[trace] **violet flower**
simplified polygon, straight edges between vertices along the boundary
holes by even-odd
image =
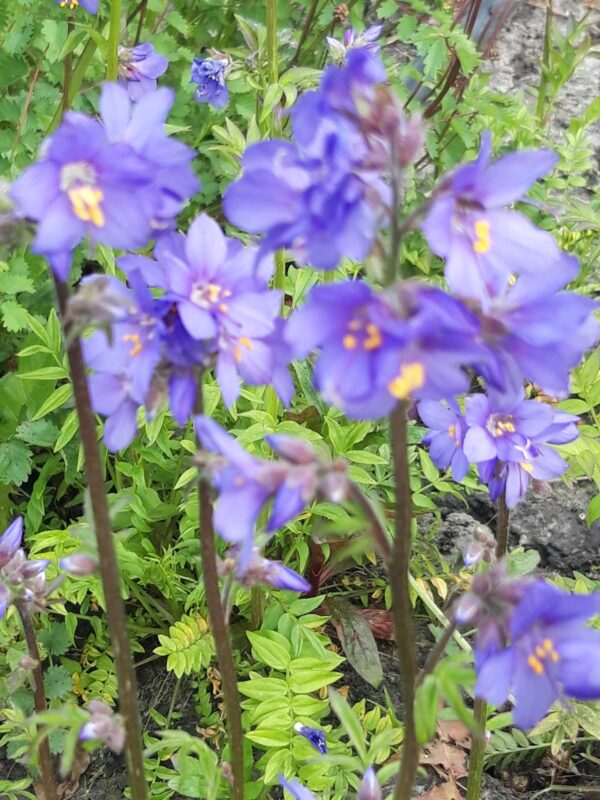
[[[495,705],[502,705],[511,694],[514,698],[513,721],[518,728],[530,728],[537,724],[556,700],[571,697],[582,700],[600,699],[600,632],[587,627],[585,620],[600,613],[600,591],[589,595],[573,595],[539,580],[531,584],[510,615],[509,629],[510,643],[507,647],[483,656],[479,661],[475,695]]]
[[[372,767],[368,767],[365,772],[358,791],[358,800],[381,800],[382,794],[377,778],[376,774]]]
[[[45,609],[47,595],[51,589],[46,582],[45,570],[50,562],[46,560],[36,559],[32,560],[28,559],[22,546],[23,528],[22,517],[17,517],[8,527],[0,538],[0,618],[4,615],[9,605],[14,603],[27,612],[38,611]]]
[[[59,4],[60,7],[70,11],[76,10],[80,6],[86,11],[91,14],[96,14],[99,7],[99,0],[55,0],[55,2]]]
[[[373,54],[377,54],[381,49],[377,42],[383,27],[382,25],[375,25],[367,28],[359,34],[352,28],[346,30],[341,41],[327,35],[326,40],[330,54],[337,61],[342,62],[345,58],[349,50],[353,48],[363,48]]]
[[[464,418],[455,400],[450,398],[446,401],[447,406],[438,402],[425,400],[418,403],[417,407],[419,415],[423,421],[431,430],[424,436],[423,443],[428,444],[431,458],[434,464],[442,470],[450,469],[454,480],[458,482],[462,481],[468,472],[469,464],[463,450],[464,437],[467,429]]]
[[[118,73],[131,100],[136,101],[146,94],[153,91],[157,88],[157,80],[168,68],[168,59],[155,51],[152,43],[142,43],[131,48],[119,47],[118,58]]]
[[[442,399],[465,391],[469,384],[461,366],[478,360],[485,353],[478,341],[479,322],[461,303],[435,288],[403,283],[382,294],[374,292],[366,283],[349,281],[316,287],[312,290],[305,305],[293,314],[288,324],[286,335],[296,357],[301,358],[316,347],[321,347],[314,371],[314,382],[327,401],[338,407],[350,418],[376,418],[388,414],[398,401],[409,398]]]
[[[234,574],[237,581],[246,588],[251,588],[257,585],[269,586],[276,589],[304,593],[310,591],[311,585],[304,578],[281,562],[273,561],[262,556],[259,547],[252,547],[249,553],[244,547],[234,545],[229,550],[225,559],[220,562],[219,569],[220,575]]]
[[[93,700],[88,703],[88,709],[90,713],[90,719],[83,726],[79,734],[79,739],[84,741],[89,740],[101,740],[112,751],[116,753],[122,752],[125,742],[125,731],[122,717],[114,712],[108,705],[101,701]]]
[[[301,784],[298,780],[294,779],[288,781],[281,773],[278,777],[279,784],[293,796],[297,800],[316,800],[315,795],[308,789]]]
[[[545,150],[513,152],[488,166],[492,139],[488,133],[484,133],[478,158],[474,161],[460,166],[443,180],[436,190],[423,229],[432,250],[446,259],[445,270],[447,281],[454,292],[480,301],[485,308],[493,297],[503,289],[513,274],[535,274],[545,270],[547,264],[557,260],[559,251],[552,237],[532,224],[526,217],[516,212],[505,210],[505,206],[520,199],[532,184],[555,166],[558,158],[553,152]]]
[[[465,418],[468,429],[464,437],[463,450],[468,461],[480,464],[480,476],[483,481],[490,483],[490,496],[494,501],[504,492],[507,508],[512,508],[524,497],[531,479],[546,480],[558,477],[566,470],[568,465],[551,445],[567,443],[578,437],[577,418],[564,412],[555,413],[551,407],[538,401],[507,396],[476,394],[466,398]]]
[[[299,734],[308,740],[311,745],[321,754],[325,755],[328,751],[326,741],[325,733],[323,730],[310,727],[299,722],[294,724],[294,730]]]
[[[274,140],[251,145],[242,157],[243,176],[227,188],[223,202],[226,215],[232,223],[249,232],[265,234],[262,248],[270,252],[285,246],[297,260],[320,269],[335,269],[343,256],[362,261],[371,249],[376,233],[386,217],[389,191],[371,161],[369,148],[357,125],[349,119],[348,108],[355,110],[355,97],[364,92],[368,93],[386,79],[385,69],[377,58],[362,48],[349,53],[347,64],[340,68],[331,65],[326,71],[319,91],[306,93],[296,104],[292,113],[294,142]]]
[[[225,80],[230,64],[230,60],[226,55],[211,51],[212,58],[194,58],[191,70],[191,83],[197,84],[195,91],[195,100],[200,103],[207,103],[216,108],[222,108],[228,103],[229,91]]]

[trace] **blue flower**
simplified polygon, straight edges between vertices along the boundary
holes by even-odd
[[[157,80],[166,70],[168,66],[168,59],[155,51],[152,43],[141,43],[132,48],[119,47],[118,59],[119,65],[117,70],[131,100],[137,101],[144,95],[155,90],[157,86]]]
[[[294,726],[294,730],[309,741],[312,746],[321,754],[328,754],[325,733],[323,730],[314,728],[297,722]]]
[[[431,430],[423,437],[423,443],[428,444],[431,458],[434,464],[439,468],[445,470],[450,468],[455,481],[462,481],[468,471],[469,463],[463,451],[464,436],[467,430],[465,420],[455,400],[449,397],[446,406],[439,402],[426,400],[419,402],[417,407],[419,415],[423,421]]]
[[[515,725],[521,728],[530,728],[537,724],[556,700],[568,697],[584,700],[600,699],[600,632],[586,626],[584,621],[600,612],[600,591],[590,595],[573,595],[539,580],[530,585],[512,612],[509,627],[510,644],[491,653],[485,652],[480,656],[475,694],[495,705],[502,705],[511,693],[514,698],[513,719]]]
[[[191,82],[196,83],[195,98],[199,103],[207,103],[216,108],[222,108],[227,104],[229,97],[229,91],[225,79],[230,60],[225,57],[217,58],[194,58],[191,70]]]

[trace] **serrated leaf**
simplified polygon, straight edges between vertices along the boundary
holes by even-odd
[[[48,700],[57,700],[66,696],[73,689],[73,682],[70,674],[66,667],[59,665],[55,665],[45,669],[44,680],[44,684],[45,694]]]
[[[56,425],[49,420],[39,420],[35,421],[27,421],[20,424],[15,432],[15,436],[22,441],[28,444],[43,447],[49,447],[55,442],[58,434],[58,429]]]
[[[54,623],[51,628],[47,630],[43,630],[38,633],[38,639],[46,648],[51,655],[59,656],[67,652],[69,648],[69,641],[65,623]]]
[[[19,486],[26,481],[31,472],[32,466],[32,455],[28,446],[23,442],[16,439],[11,440],[0,444],[0,484]]]
[[[3,324],[8,332],[17,332],[27,328],[29,316],[27,310],[20,305],[15,299],[8,299],[3,301],[1,307]]]

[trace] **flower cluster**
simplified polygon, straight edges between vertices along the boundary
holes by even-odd
[[[168,68],[168,59],[155,51],[152,43],[142,43],[130,48],[120,46],[118,52],[118,73],[127,91],[129,98],[134,101],[138,100],[143,96],[157,89],[157,80]]]
[[[570,697],[583,700],[600,699],[600,674],[591,666],[600,660],[600,631],[589,628],[585,623],[590,617],[600,614],[600,592],[587,595],[572,595],[541,580],[526,578],[507,580],[503,565],[499,565],[475,577],[470,593],[461,598],[455,610],[455,619],[462,624],[477,625],[475,647],[477,674],[476,695],[495,705],[502,705],[510,695],[514,699],[513,720],[518,727],[529,728],[541,720],[555,700]]]
[[[216,108],[223,108],[229,101],[229,91],[225,79],[231,67],[231,58],[226,54],[211,49],[209,58],[194,58],[191,70],[191,83],[196,83],[195,98],[198,103],[206,103]]]
[[[240,241],[226,238],[215,221],[203,214],[193,222],[186,237],[177,233],[164,237],[155,248],[156,261],[144,256],[124,255],[117,263],[126,272],[131,289],[119,281],[101,276],[84,282],[70,309],[74,317],[101,325],[84,344],[85,363],[95,371],[89,380],[94,411],[108,416],[103,437],[109,450],[119,450],[133,440],[137,430],[137,410],[142,404],[151,418],[166,393],[175,419],[184,425],[194,409],[199,373],[213,366],[226,404],[231,406],[239,394],[241,380],[252,385],[272,384],[284,403],[289,403],[294,389],[287,367],[291,356],[280,332],[284,322],[278,317],[282,294],[267,288],[273,265],[270,258],[256,259],[256,249],[243,246]]]
[[[490,392],[466,396],[464,417],[456,403],[449,408],[441,404],[430,402],[419,403],[418,408],[421,418],[431,429],[424,439],[430,446],[430,455],[435,464],[442,469],[452,468],[454,479],[461,480],[466,474],[469,463],[477,464],[481,481],[489,484],[491,498],[494,502],[503,494],[508,508],[514,507],[524,496],[531,480],[547,480],[558,477],[566,470],[567,464],[553,446],[568,443],[577,438],[577,417],[555,409],[540,401],[524,399],[521,393],[517,397]]]
[[[104,84],[100,100],[101,122],[78,112],[68,112],[59,128],[43,145],[41,159],[25,171],[11,187],[11,196],[20,214],[38,222],[37,231],[32,250],[45,256],[60,280],[65,281],[69,274],[73,249],[84,237],[120,249],[136,249],[144,246],[161,231],[168,229],[185,201],[199,189],[199,183],[190,167],[194,152],[183,144],[168,137],[165,132],[165,121],[174,98],[172,91],[165,88],[144,96],[132,109],[126,90],[117,84]]]
[[[22,609],[28,612],[41,610],[45,608],[47,596],[51,588],[46,581],[45,570],[50,561],[46,560],[28,560],[22,547],[23,527],[22,518],[18,517],[9,526],[0,538],[0,618],[4,615],[9,605],[14,602]]]
[[[280,565],[274,569],[259,556],[255,543],[255,530],[259,516],[265,507],[272,502],[272,507],[265,526],[266,534],[272,534],[299,514],[316,497],[338,503],[348,496],[349,484],[344,461],[323,461],[307,442],[284,435],[273,435],[265,437],[268,444],[281,458],[276,461],[263,460],[251,455],[213,420],[207,417],[195,417],[195,429],[202,446],[218,457],[200,453],[201,464],[205,464],[218,493],[214,511],[214,523],[217,532],[233,546],[230,556],[234,559],[236,576],[248,585],[250,579],[284,588],[298,589],[298,576]],[[310,587],[303,581],[302,591]]]

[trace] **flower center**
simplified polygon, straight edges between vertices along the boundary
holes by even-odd
[[[425,381],[425,372],[423,364],[418,362],[407,363],[402,365],[398,376],[388,383],[388,391],[395,397],[402,400],[407,398],[413,391],[422,387]]]
[[[227,304],[222,302],[222,298],[227,298],[231,296],[232,292],[215,283],[197,283],[192,287],[191,298],[192,302],[204,308],[211,308],[217,304],[218,310],[225,314],[228,310]]]
[[[60,187],[68,196],[74,213],[78,218],[86,222],[90,222],[97,227],[103,227],[105,223],[105,217],[100,204],[104,197],[103,191],[96,186],[97,176],[93,167],[88,162],[76,162],[65,165],[62,169],[60,175]]]
[[[382,345],[383,341],[379,327],[373,323],[358,319],[354,319],[348,325],[348,333],[345,334],[342,340],[343,347],[348,350],[352,350],[360,346],[365,350],[369,351],[379,349]]]
[[[460,439],[458,434],[457,425],[452,423],[448,428],[448,434],[454,442],[455,447],[460,447]]]
[[[241,363],[243,356],[243,352],[242,347],[249,351],[253,349],[253,345],[251,341],[248,337],[240,337],[238,340],[238,344],[242,346],[236,346],[233,351],[234,358],[237,363]]]
[[[475,239],[473,243],[473,249],[476,253],[483,254],[487,253],[491,248],[490,223],[486,220],[476,220],[474,225]]]
[[[536,675],[541,675],[545,673],[545,662],[549,660],[555,664],[561,659],[554,647],[554,642],[550,639],[546,637],[540,645],[536,646],[534,652],[528,657],[527,662],[529,666]]]
[[[143,350],[143,346],[140,335],[136,333],[129,334],[124,334],[122,338],[123,341],[132,343],[132,346],[129,352],[129,356],[133,357],[137,356]]]
[[[59,4],[61,8],[66,8],[69,10],[73,10],[78,7],[79,3],[78,0],[62,0]]]
[[[503,436],[506,434],[512,434],[516,432],[516,428],[512,416],[506,415],[492,414],[488,420],[486,426],[489,433],[496,438]]]

